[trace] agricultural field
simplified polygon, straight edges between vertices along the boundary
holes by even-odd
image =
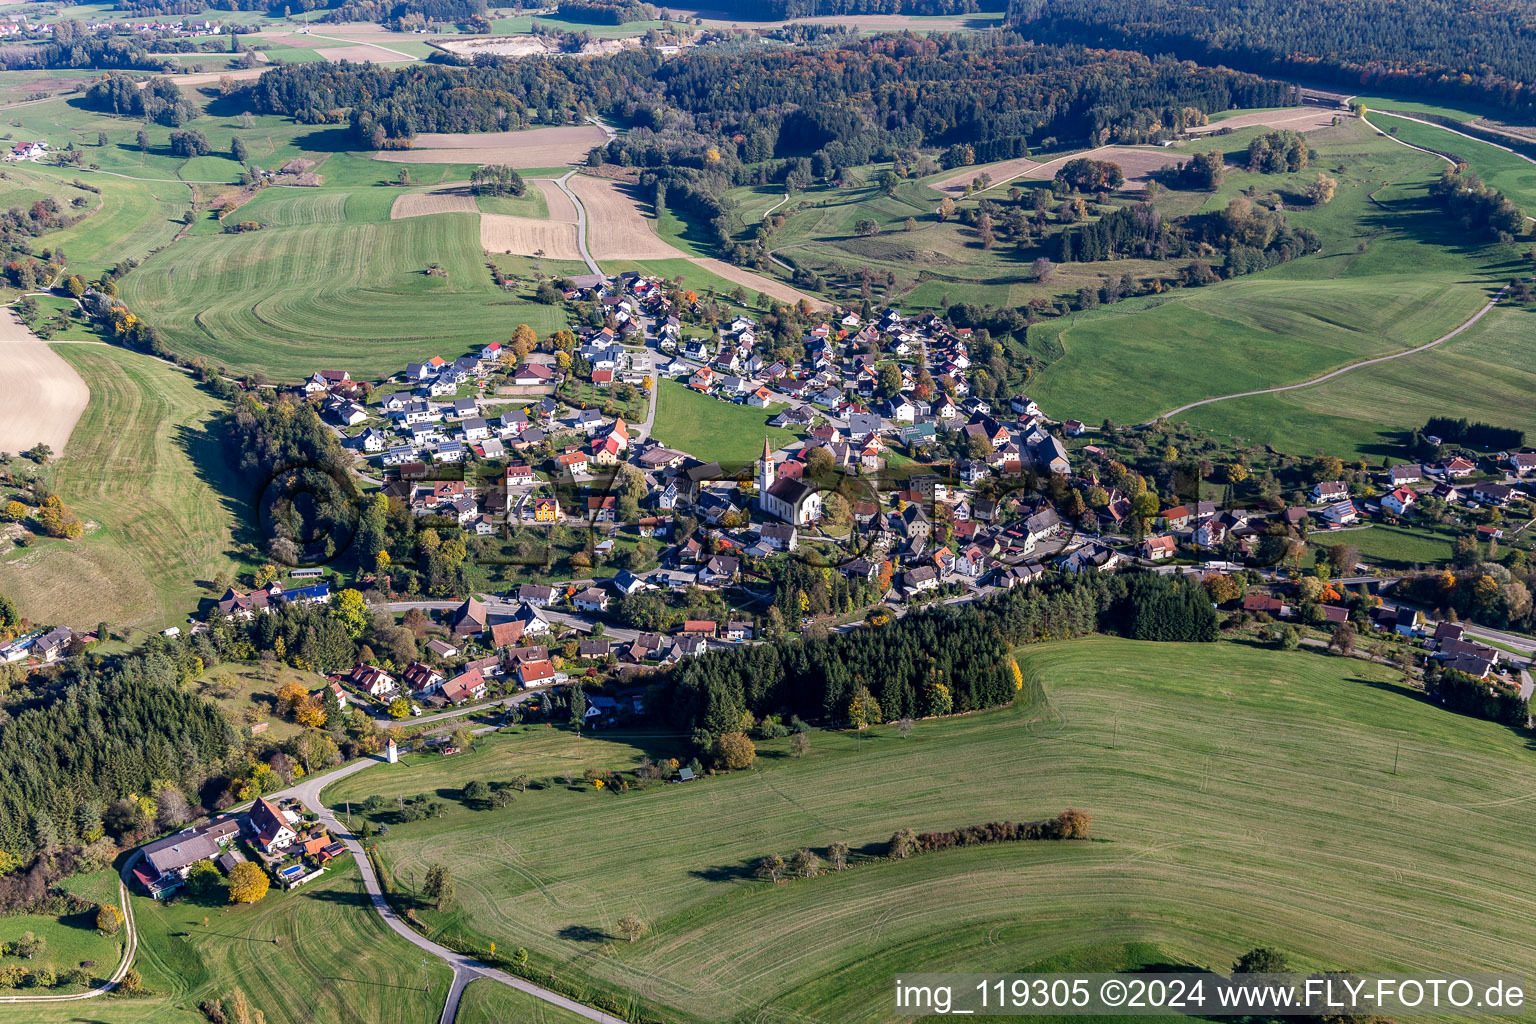
[[[1443,128],[1373,111],[1368,116],[1372,122],[1402,142],[1446,153],[1469,165],[1483,181],[1504,193],[1529,216],[1536,213],[1536,163],[1529,158],[1476,139],[1465,137]]]
[[[114,629],[180,626],[210,581],[245,569],[251,523],[245,511],[250,482],[237,479],[227,463],[211,422],[224,405],[197,386],[188,374],[151,357],[104,345],[71,343],[54,347],[86,382],[92,398],[51,473],[51,488],[87,523],[84,537],[74,541],[38,539],[27,548],[11,548],[0,555],[0,589],[32,620],[90,628],[105,620]]]
[[[1191,410],[1177,418],[1217,434],[1273,445],[1283,451],[1310,454],[1320,449],[1345,457],[1356,457],[1378,462],[1383,455],[1401,456],[1404,435],[1442,411],[1524,430],[1536,437],[1536,414],[1527,397],[1536,391],[1536,333],[1536,311],[1502,304],[1464,333],[1428,351],[1346,374],[1315,386],[1282,393],[1229,400]]]
[[[610,179],[578,174],[569,180],[568,185],[586,210],[588,219],[588,247],[594,259],[669,259],[682,254],[657,234],[653,225],[655,218],[652,203],[639,198],[639,187]]]
[[[71,366],[21,322],[13,310],[0,311],[0,358],[4,361],[5,373],[0,376],[0,452],[18,453],[44,443],[56,454],[64,451],[73,429],[89,399],[88,388]],[[57,315],[45,313],[40,303],[39,316]]]
[[[1353,122],[1308,136],[1319,153],[1317,167],[1340,181],[1335,200],[1322,209],[1291,209],[1287,216],[1319,232],[1323,251],[1260,274],[1078,314],[1030,328],[1030,350],[1050,363],[1031,383],[1032,392],[1051,415],[1139,422],[1200,398],[1303,381],[1352,362],[1425,344],[1458,326],[1478,311],[1507,279],[1520,257],[1515,245],[1465,246],[1463,234],[1444,223],[1427,198],[1427,187],[1444,162],[1370,134]],[[1236,172],[1204,206],[1214,209],[1253,184],[1284,193],[1300,190],[1300,181]],[[1328,413],[1367,417],[1418,416],[1416,409],[1385,410],[1374,404],[1363,407],[1329,405]],[[1184,413],[1197,424],[1232,414],[1221,403]],[[1244,436],[1268,442],[1271,421],[1249,415]],[[1362,381],[1398,371],[1406,360],[1360,370]],[[1142,385],[1130,391],[1109,383],[1134,378]],[[1357,374],[1347,374],[1326,386],[1349,386]],[[1310,452],[1320,446],[1311,442],[1296,450]],[[1478,399],[1458,391],[1459,401]]]
[[[581,1024],[586,1019],[572,1012],[545,1002],[511,987],[489,979],[477,979],[469,984],[462,995],[456,1019],[457,1024],[569,1024]]]
[[[448,163],[502,164],[519,169],[547,168],[584,161],[589,150],[604,143],[606,139],[604,131],[596,125],[548,127],[495,133],[449,134],[423,133],[415,137],[409,150],[386,150],[375,154],[375,159],[397,163],[418,164]]]
[[[495,287],[483,262],[479,216],[462,212],[389,220],[393,189],[350,192],[342,203],[326,191],[264,191],[260,218],[273,226],[245,234],[192,236],[155,256],[122,282],[121,297],[131,310],[162,329],[175,352],[201,355],[236,372],[262,372],[277,380],[298,380],[322,366],[347,369],[360,376],[386,376],[400,371],[407,362],[439,355],[450,359],[511,333],[509,325],[524,321],[544,335],[564,325],[559,309],[539,305]],[[238,216],[248,220],[255,200]]]
[[[1197,647],[1094,638],[1029,648],[1024,655],[1045,686],[1043,700],[959,719],[919,722],[907,739],[888,726],[855,736],[813,731],[807,757],[789,758],[786,740],[762,742],[756,770],[621,795],[560,785],[527,791],[508,811],[469,810],[453,802],[443,818],[392,826],[379,854],[402,887],[433,863],[477,865],[456,873],[460,911],[423,914],[435,933],[501,949],[525,945],[539,963],[595,994],[617,988],[637,993],[668,1020],[883,1019],[881,996],[895,972],[917,970],[1130,969],[1154,962],[1220,968],[1257,943],[1283,948],[1307,968],[1519,970],[1536,935],[1519,893],[1533,827],[1518,801],[1536,754],[1509,728],[1446,713],[1401,688],[1386,668],[1315,652],[1285,652],[1237,643]],[[1049,816],[1070,805],[1091,813],[1097,842],[1012,844],[951,850],[896,863],[870,858],[897,827],[932,828]],[[757,857],[845,841],[856,852],[851,870],[773,886],[751,877]],[[616,936],[623,915],[639,915],[650,932],[633,945]],[[628,745],[613,751],[612,768],[633,762]]]
[[[664,445],[688,452],[700,460],[727,463],[748,463],[761,456],[764,436],[770,438],[776,449],[796,439],[796,434],[766,425],[783,409],[778,404],[765,409],[735,404],[697,393],[678,381],[664,379],[659,381],[655,399],[658,403],[653,437]]]
[[[449,968],[434,957],[425,957],[392,932],[373,911],[355,868],[347,858],[325,877],[287,894],[275,888],[259,904],[232,907],[219,900],[179,899],[168,906],[135,896],[134,909],[140,932],[138,966],[149,994],[141,998],[27,1007],[28,1020],[47,1024],[106,1019],[116,1024],[207,1024],[197,1006],[207,999],[227,999],[239,987],[270,1024],[305,1024],[317,1020],[367,1021],[382,1024],[415,1024],[438,1017],[450,977]]]
[[[470,778],[499,779],[526,773],[536,779],[561,779],[567,771],[575,776],[577,789],[582,788],[581,775],[589,767],[633,767],[643,758],[682,757],[687,749],[683,737],[660,738],[648,733],[617,731],[585,734],[578,738],[568,730],[535,723],[510,727],[475,739],[475,750],[448,758],[435,753],[404,754],[396,765],[381,765],[344,778],[326,787],[322,796],[327,805],[344,808],[348,801],[358,803],[372,794],[391,798],[455,788]]]

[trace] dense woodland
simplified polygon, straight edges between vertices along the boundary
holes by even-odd
[[[822,16],[860,14],[901,14],[922,16],[951,15],[1005,10],[1006,0],[727,0],[718,5],[719,9],[729,12],[732,17],[747,20],[778,20]]]
[[[83,98],[84,105],[93,110],[154,121],[168,126],[179,127],[197,116],[197,110],[170,78],[157,77],[140,87],[140,81],[126,74],[110,74],[91,83]]]
[[[322,422],[314,406],[283,400],[264,405],[251,395],[239,398],[229,419],[228,438],[242,477],[252,483],[254,504],[266,535],[268,552],[282,564],[296,565],[308,560],[331,560],[351,542],[356,529],[358,504],[355,487],[346,469],[349,461],[334,433]]]
[[[144,48],[142,41],[132,36],[117,34],[104,30],[92,34],[79,22],[69,18],[54,23],[51,42],[41,45],[14,45],[0,46],[0,65],[9,70],[88,68],[169,71],[174,67],[174,61],[150,55]]]
[[[1268,74],[1283,74],[1333,84],[1347,93],[1386,90],[1433,95],[1524,111],[1534,109],[1530,86],[1536,82],[1536,35],[1531,32],[1529,7],[1513,0],[1470,3],[1465,0],[1430,0],[1409,4],[1378,0],[1238,0],[1215,5],[1188,0],[1144,0],[1133,5],[1107,0],[1010,0],[1008,22],[1044,42],[1133,49]]]
[[[225,756],[234,734],[216,707],[177,688],[183,672],[174,659],[151,652],[125,661],[120,667],[64,682],[43,705],[21,711],[0,730],[0,869],[9,870],[28,862],[37,852],[50,853],[100,840],[111,821],[110,804],[132,794],[152,794],[167,786],[194,793]]]
[[[1008,703],[1025,686],[1013,658],[1011,651],[1024,643],[1105,630],[1144,640],[1213,641],[1218,637],[1215,613],[1202,588],[1171,577],[1147,574],[1100,575],[1092,573],[999,594],[968,606],[941,606],[914,612],[881,628],[716,652],[685,661],[662,676],[666,708],[680,727],[702,730],[701,743],[740,729],[746,714],[792,716],[848,725],[850,704],[861,688],[868,688],[885,720],[974,710]]]

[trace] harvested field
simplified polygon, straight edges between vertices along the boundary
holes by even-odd
[[[455,191],[404,194],[395,199],[390,212],[390,219],[398,219],[442,213],[462,212],[477,213],[478,209],[474,197],[463,191]]]
[[[553,222],[575,224],[577,220],[577,212],[571,200],[555,181],[548,179],[534,179],[532,183],[537,186],[544,198],[548,212],[548,219]]]
[[[757,291],[784,302],[796,303],[802,299],[808,300],[813,307],[821,309],[828,308],[828,303],[819,298],[799,291],[785,283],[714,258],[698,257],[690,260],[696,265],[732,282]]]
[[[539,128],[515,132],[460,134],[429,133],[416,136],[414,148],[407,150],[387,150],[373,154],[374,159],[398,163],[455,163],[504,164],[517,168],[548,168],[584,160],[588,151],[606,141],[606,134],[596,125]]]
[[[0,376],[0,452],[15,453],[28,449],[39,443],[47,444],[56,455],[63,454],[70,436],[90,397],[88,388],[75,369],[35,335],[8,309],[0,312],[0,358],[7,370]]]
[[[481,246],[489,252],[533,256],[541,252],[543,256],[552,259],[580,261],[582,257],[577,244],[576,227],[574,223],[559,223],[501,214],[481,214],[480,229]]]
[[[1344,111],[1316,106],[1305,106],[1297,108],[1287,108],[1243,114],[1213,122],[1207,125],[1188,129],[1190,135],[1208,134],[1223,128],[1235,129],[1253,126],[1259,126],[1303,132],[1332,126],[1335,118],[1349,116]]]
[[[965,187],[981,173],[988,173],[995,183],[1013,179],[1040,165],[1032,159],[1024,157],[986,166],[970,166],[930,185],[933,189],[957,198],[963,194]]]
[[[661,239],[653,227],[654,217],[647,212],[650,204],[637,199],[627,187],[618,182],[577,174],[567,183],[586,209],[588,225],[588,246],[594,259],[664,259],[687,255]]]
[[[1168,165],[1181,165],[1187,157],[1163,149],[1114,146],[1107,146],[1083,153],[1067,155],[1025,170],[1018,176],[1032,180],[1050,180],[1070,160],[1082,157],[1112,162],[1120,166],[1125,176],[1124,191],[1142,191],[1154,172]]]
[[[356,44],[347,46],[317,48],[316,52],[327,61],[335,62],[344,60],[353,62],[398,63],[409,61],[413,58],[385,48],[366,44]]]

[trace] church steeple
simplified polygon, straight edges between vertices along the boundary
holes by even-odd
[[[776,467],[773,459],[771,446],[769,438],[765,436],[762,456],[758,466],[758,497],[759,507],[766,508],[766,494],[773,485],[776,477]]]

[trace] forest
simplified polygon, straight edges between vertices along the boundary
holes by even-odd
[[[1015,647],[1040,640],[1071,637],[1102,629],[1143,640],[1212,642],[1217,638],[1217,619],[1203,588],[1171,577],[1151,574],[1086,574],[1005,592],[968,605],[942,605],[915,612],[881,627],[716,652],[686,660],[658,677],[664,703],[677,726],[694,729],[702,745],[737,729],[745,714],[795,716],[846,726],[850,703],[861,688],[868,688],[886,721],[993,707],[1012,701],[1025,683],[1010,653]]]
[[[44,705],[19,711],[0,731],[0,872],[27,863],[38,853],[47,854],[100,840],[111,821],[110,805],[132,794],[152,794],[167,786],[194,793],[222,762],[235,738],[218,709],[177,687],[184,673],[173,658],[153,652],[127,659],[112,669],[85,672],[53,691]]]
[[[197,110],[170,78],[157,77],[142,85],[137,79],[125,74],[109,74],[92,82],[85,92],[83,99],[84,105],[90,109],[122,116],[140,118],[173,127],[179,127],[197,116]]]
[[[1530,30],[1528,7],[1513,0],[1469,4],[1460,0],[1426,0],[1408,5],[1381,0],[1239,0],[1215,5],[1188,0],[1147,0],[1133,5],[1103,0],[1009,0],[1007,23],[1044,42],[1133,49],[1265,74],[1286,75],[1335,86],[1345,92],[1393,91],[1487,104],[1521,112],[1534,109],[1530,86],[1536,82],[1536,37]]]
[[[149,54],[138,39],[104,30],[91,35],[82,23],[70,18],[54,23],[52,40],[42,45],[0,45],[0,65],[9,70],[89,68],[96,69],[126,69],[168,71],[174,67],[174,61]]]
[[[503,131],[539,121],[558,124],[589,115],[611,116],[636,129],[627,140],[608,146],[607,160],[652,167],[669,162],[728,174],[745,162],[823,154],[822,170],[857,165],[897,148],[1018,139],[1026,144],[1083,139],[1102,132],[1124,142],[1152,140],[1116,130],[1133,122],[1173,121],[1184,106],[1207,112],[1237,107],[1282,106],[1297,102],[1292,87],[1251,75],[1128,54],[1036,46],[1009,32],[986,36],[920,37],[898,34],[801,49],[752,49],[731,53],[696,51],[668,61],[640,49],[597,60],[568,57],[514,61],[478,57],[472,65],[395,69],[314,63],[275,68],[247,87],[256,110],[322,124],[346,108],[358,143],[373,148],[423,132]]]
[[[884,15],[899,14],[923,16],[951,15],[1003,11],[1006,6],[1005,0],[728,0],[718,5],[720,9],[729,12],[732,17],[747,20],[781,20],[822,16],[860,14]]]
[[[297,565],[309,561],[330,561],[350,544],[357,529],[359,503],[354,482],[346,471],[348,460],[335,435],[324,425],[314,407],[282,398],[265,405],[249,394],[238,399],[228,419],[230,428],[226,436],[242,476],[253,483],[253,498],[270,554],[282,564]]]

